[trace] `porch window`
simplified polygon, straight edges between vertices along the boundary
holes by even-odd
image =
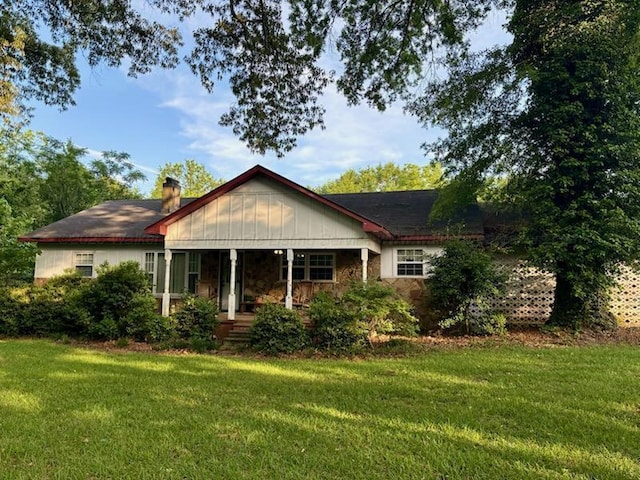
[[[292,271],[292,277],[294,281],[301,281],[305,279],[306,262],[304,253],[295,253],[294,256]],[[286,255],[282,255],[282,260],[281,279],[286,281],[287,277],[287,259]]]
[[[335,277],[335,254],[331,253],[324,253],[320,254],[316,253],[301,252],[297,252],[294,256],[292,275],[294,281],[333,281]],[[287,259],[284,255],[282,260],[281,279],[283,281],[287,279]]]
[[[426,256],[423,249],[398,249],[396,252],[396,272],[398,277],[423,277],[425,273]]]
[[[334,277],[334,256],[331,254],[309,254],[309,280],[332,281]]]
[[[197,283],[200,277],[201,254],[197,253],[191,251],[188,256],[189,258],[188,277],[187,288],[189,293],[196,294]]]
[[[84,277],[90,278],[93,277],[93,273],[94,253],[75,253],[75,269]]]
[[[172,256],[170,270],[170,280],[169,291],[171,294],[196,293],[197,283],[200,277],[200,265],[201,255],[196,252],[172,252]],[[145,263],[144,267],[153,288],[153,292],[157,294],[164,293],[165,274],[166,268],[164,252],[150,252],[145,254]]]
[[[148,279],[149,285],[153,288],[155,284],[155,263],[156,265],[155,257],[155,253],[151,252],[147,252],[145,255],[144,270],[147,275]]]

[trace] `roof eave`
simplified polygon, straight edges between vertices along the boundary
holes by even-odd
[[[17,239],[21,242],[42,243],[125,243],[161,243],[165,240],[161,237],[154,238],[146,237],[45,237],[20,237]]]

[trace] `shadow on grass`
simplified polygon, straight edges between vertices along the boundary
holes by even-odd
[[[607,478],[640,478],[638,411],[637,369],[620,367],[639,364],[640,354],[631,348],[555,349],[498,348],[435,352],[415,358],[360,361],[328,360],[264,360],[192,355],[181,356],[107,353],[69,347],[42,341],[0,341],[0,428],[0,469],[14,473],[16,478],[53,470],[60,476],[133,476],[143,471],[166,472],[170,477],[223,475],[227,478],[303,478],[561,478],[567,476]]]

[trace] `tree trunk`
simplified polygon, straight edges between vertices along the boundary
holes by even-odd
[[[546,325],[555,326],[577,330],[583,328],[595,328],[605,330],[612,330],[618,327],[614,315],[610,312],[607,292],[602,290],[596,290],[583,297],[576,294],[573,284],[567,277],[567,275],[559,272],[556,276],[556,283],[552,311]]]

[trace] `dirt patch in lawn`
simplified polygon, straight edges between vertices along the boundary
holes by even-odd
[[[588,346],[620,344],[625,345],[640,345],[640,328],[636,327],[620,328],[613,332],[592,331],[572,332],[558,329],[550,330],[533,327],[511,329],[506,335],[489,337],[472,336],[426,335],[413,338],[400,338],[380,337],[373,350],[365,353],[366,357],[378,354],[383,356],[392,355],[415,354],[424,350],[490,346],[502,346],[517,345],[538,348],[561,346]],[[87,348],[109,351],[155,353],[177,355],[195,354],[187,349],[162,349],[150,344],[132,341],[125,345],[118,341],[86,342],[71,340],[71,344]],[[217,355],[240,355],[252,357],[261,356],[249,351],[227,350],[216,350],[209,353]],[[306,351],[293,355],[295,357],[326,356],[326,354]]]
[[[489,337],[471,336],[451,336],[439,335],[418,337],[415,341],[427,345],[437,345],[458,347],[494,344],[498,345],[505,344],[522,345],[532,347],[542,347],[566,345],[577,346],[623,344],[640,345],[640,327],[627,327],[608,332],[602,331],[588,331],[574,332],[557,329],[541,329],[537,327],[511,328],[506,335]]]

